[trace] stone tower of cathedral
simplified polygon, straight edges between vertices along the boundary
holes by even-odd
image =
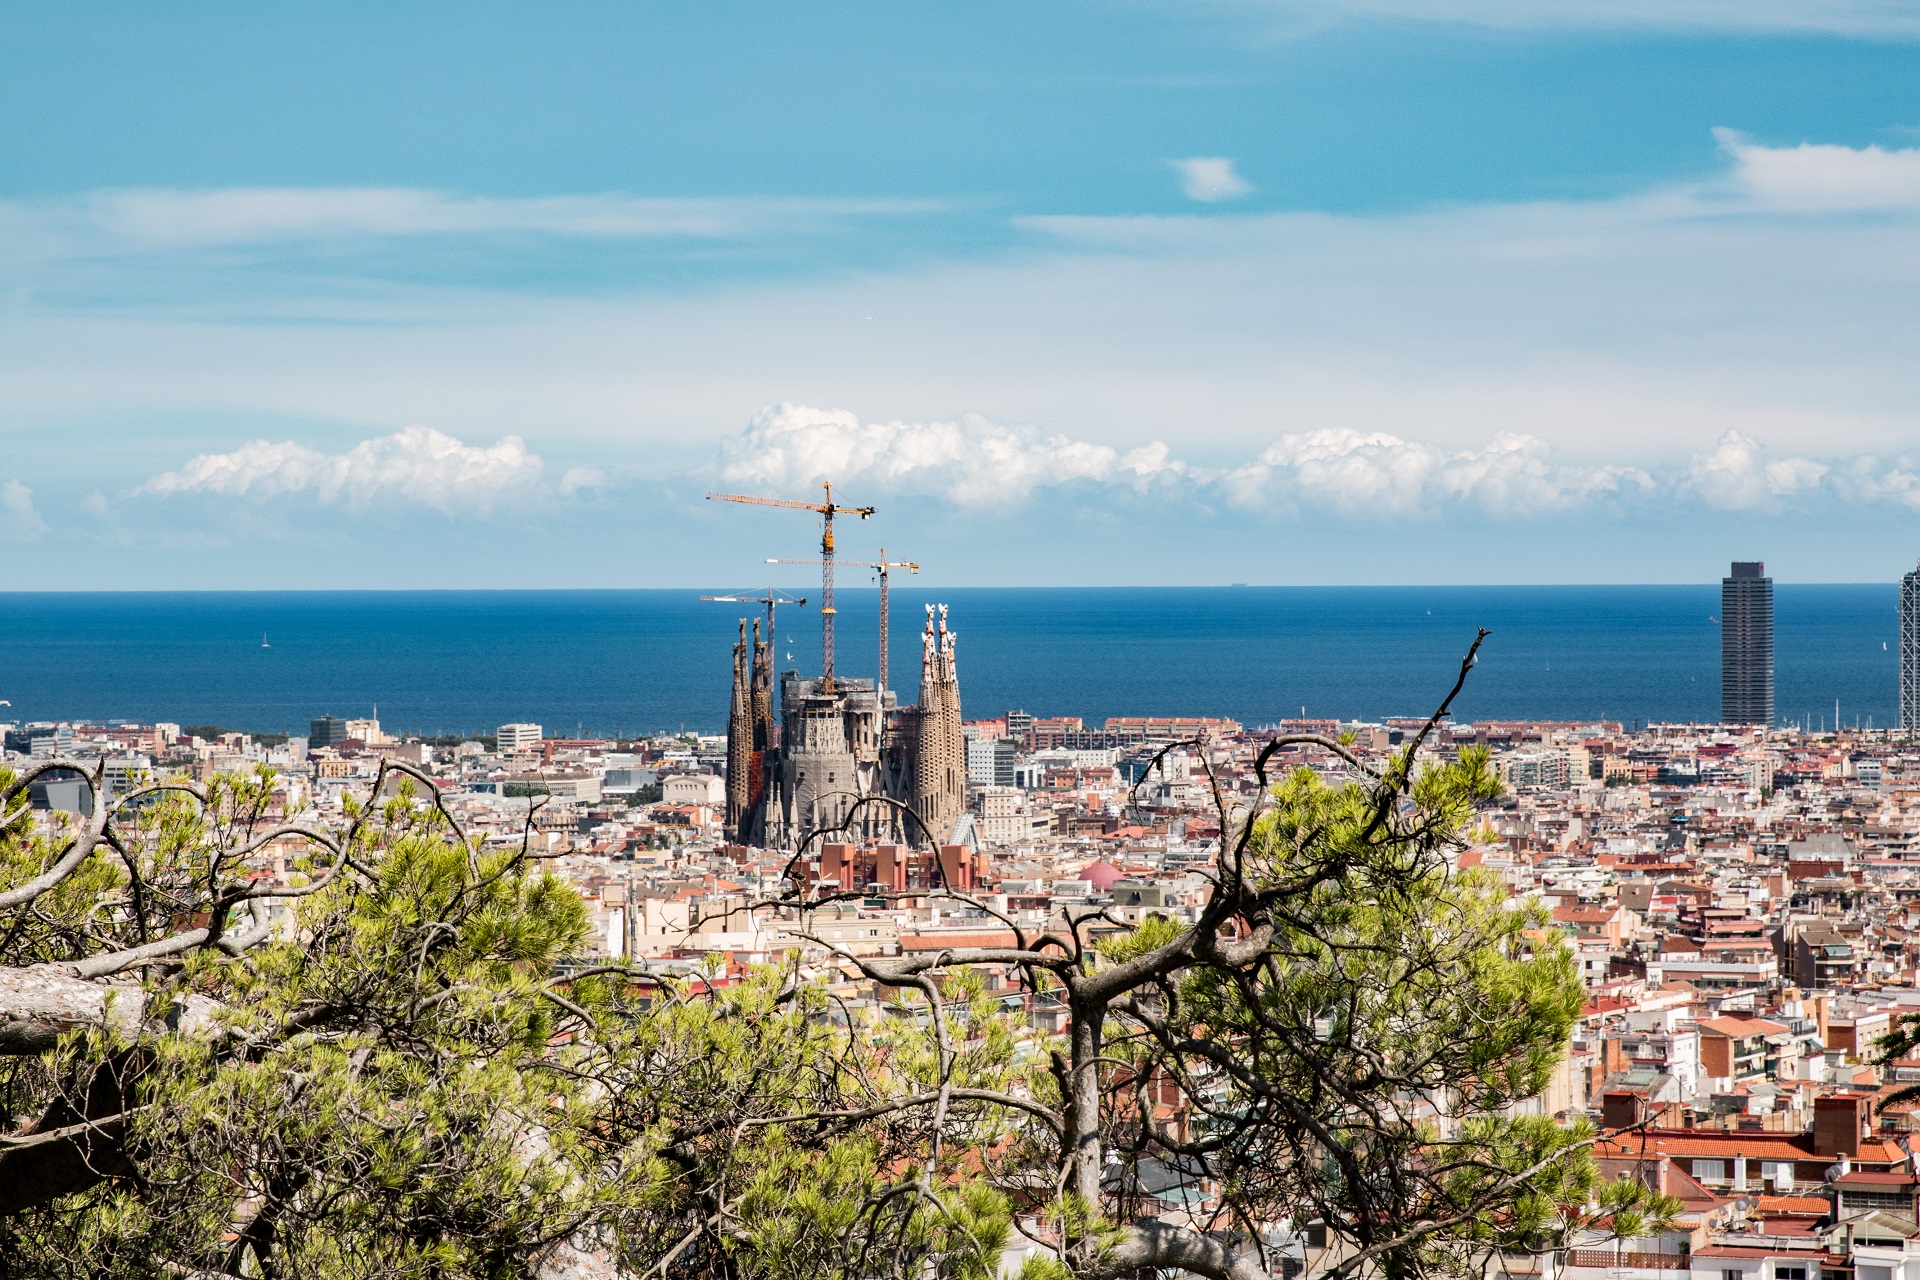
[[[738,838],[741,843],[758,845],[764,839],[765,809],[770,761],[774,759],[773,678],[772,639],[763,639],[759,619],[753,623],[753,652],[750,682],[751,702],[751,749],[745,829]]]
[[[749,836],[752,784],[754,771],[754,683],[757,672],[752,671],[746,639],[746,622],[742,620],[733,655],[733,677],[728,726],[725,833],[729,842],[744,842]]]
[[[915,833],[939,846],[949,841],[965,806],[965,752],[955,658],[955,635],[947,629],[946,605],[939,605],[936,624],[935,607],[929,604],[923,640],[923,659],[916,747],[914,755],[912,807],[926,831]]]

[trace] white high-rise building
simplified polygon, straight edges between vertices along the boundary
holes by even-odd
[[[1017,753],[1017,743],[1007,737],[986,740],[974,739],[966,741],[966,767],[968,784],[978,786],[1012,786]]]
[[[497,751],[502,755],[529,754],[538,750],[543,735],[542,726],[536,723],[514,723],[499,726],[497,730]]]
[[[1907,732],[1920,731],[1920,566],[1902,577],[1900,603],[1899,708],[1900,730]]]

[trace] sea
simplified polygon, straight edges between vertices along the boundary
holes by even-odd
[[[890,682],[907,702],[916,695],[925,604],[946,603],[956,640],[964,715],[984,719],[1018,708],[1037,715],[1078,715],[1095,725],[1112,715],[1226,715],[1254,727],[1297,716],[1367,720],[1428,714],[1446,692],[1478,627],[1490,630],[1455,717],[1658,722],[1713,721],[1719,712],[1719,588],[1715,585],[921,589],[892,592]],[[258,732],[303,733],[312,717],[377,715],[385,729],[434,735],[489,732],[501,722],[538,721],[551,737],[724,729],[734,635],[759,606],[701,600],[697,590],[0,593],[0,720],[170,721]],[[1897,722],[1897,585],[1776,585],[1776,707],[1781,720],[1884,727]],[[849,588],[838,593],[837,673],[875,674],[877,592]],[[778,665],[812,675],[820,668],[819,614],[790,605],[777,613]]]

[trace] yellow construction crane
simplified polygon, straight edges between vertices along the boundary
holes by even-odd
[[[839,505],[832,501],[831,482],[825,482],[825,502],[817,502],[752,495],[709,492],[707,499],[816,512],[823,517],[821,549],[822,581],[822,690],[829,693],[833,691],[834,671],[834,540],[833,525],[836,514],[853,514],[865,519],[875,514],[875,508]]]
[[[879,550],[880,560],[872,562],[839,560],[835,563],[843,566],[875,569],[879,576],[879,613],[878,690],[883,691],[889,686],[889,572],[894,569],[907,569],[916,574],[921,566],[914,562],[888,562],[885,557],[885,549]],[[824,561],[784,558],[768,558],[768,564],[823,565]]]

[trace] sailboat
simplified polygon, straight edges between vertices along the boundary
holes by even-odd
[[[260,648],[265,649],[271,647],[267,639],[267,635],[264,631]]]

